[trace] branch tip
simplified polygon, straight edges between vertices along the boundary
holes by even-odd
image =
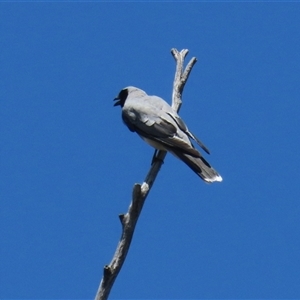
[[[179,51],[175,48],[173,48],[172,47],[171,52],[173,56],[179,53]]]
[[[183,59],[186,57],[189,52],[189,50],[188,49],[184,49],[180,51],[181,56],[182,54]]]
[[[176,61],[177,61],[180,53],[179,52],[176,48],[172,48],[171,51],[171,53]]]
[[[124,224],[124,220],[125,214],[119,214],[119,218],[122,224],[123,226]]]

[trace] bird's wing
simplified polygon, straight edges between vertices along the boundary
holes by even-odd
[[[166,101],[159,97],[155,96],[149,96],[151,97],[151,101],[155,107],[159,108],[160,109],[170,116],[176,123],[179,128],[188,136],[196,142],[206,153],[210,154],[209,150],[195,135],[189,131],[186,125],[182,119],[180,117]]]
[[[168,112],[168,113],[173,120],[177,123],[178,127],[184,132],[200,146],[206,153],[210,154],[210,152],[208,148],[193,134],[189,131],[186,125],[183,120],[179,117],[179,115],[173,112]]]
[[[192,146],[186,133],[182,131],[175,120],[167,113],[153,105],[149,104],[149,98],[148,101],[132,100],[127,102],[122,111],[122,117],[124,122],[131,131],[137,132],[140,136],[162,144],[167,148],[177,148],[184,152],[194,156],[199,157],[200,153]]]

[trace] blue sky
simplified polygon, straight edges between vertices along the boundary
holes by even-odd
[[[211,156],[204,156],[222,175],[224,182],[206,185],[182,162],[168,155],[143,209],[127,259],[111,293],[111,299],[177,299],[300,298],[300,186],[299,182],[300,76],[300,3],[236,3],[213,2],[195,3],[69,3],[1,2],[0,7],[1,61],[0,76],[0,124],[1,128],[0,151],[0,196],[1,200],[0,223],[0,273],[1,279],[0,298],[26,298],[81,299],[94,297],[102,275],[103,266],[111,260],[121,233],[118,214],[127,211],[134,183],[143,181],[149,169],[153,150],[122,124],[120,108],[113,107],[113,99],[124,86],[133,85],[141,88],[151,95],[158,95],[170,102],[175,65],[170,48],[189,49],[188,61],[194,55],[198,60],[185,87],[180,114],[190,128],[211,150]]]

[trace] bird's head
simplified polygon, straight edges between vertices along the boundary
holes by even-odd
[[[119,106],[119,104],[122,108],[123,107],[128,95],[128,88],[126,88],[122,89],[119,93],[118,96],[114,98],[114,101],[116,101],[114,104],[114,106]]]
[[[114,101],[116,101],[114,104],[114,106],[119,106],[123,107],[127,98],[130,93],[132,97],[133,96],[138,97],[146,95],[146,93],[140,89],[132,86],[128,86],[130,87],[126,87],[119,92],[118,96],[114,98]]]

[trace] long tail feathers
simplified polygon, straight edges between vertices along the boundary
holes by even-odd
[[[223,178],[219,175],[217,171],[213,169],[210,165],[202,156],[198,157],[194,157],[179,150],[173,149],[170,152],[187,164],[197,175],[207,183],[211,183],[216,181],[221,182]]]

